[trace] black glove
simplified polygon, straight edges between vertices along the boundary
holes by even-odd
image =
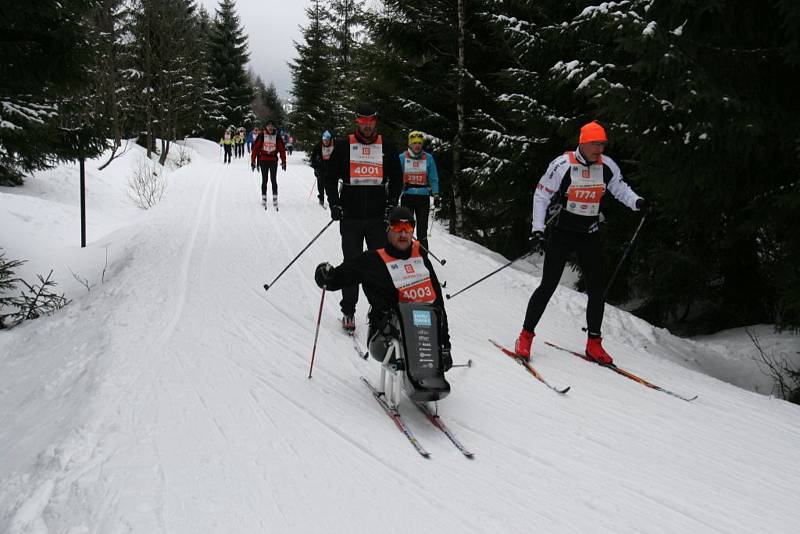
[[[443,368],[443,372],[450,370],[453,364],[450,347],[442,347],[440,351],[441,355],[442,362]]]
[[[283,171],[286,171],[287,165],[286,167],[286,163],[285,161],[281,163],[281,167]]]
[[[255,163],[251,163],[251,172],[254,172],[256,167]]]
[[[529,249],[531,252],[535,252],[539,251],[544,252],[546,243],[544,232],[540,231],[533,231],[530,236],[528,241],[529,245]]]
[[[332,281],[334,268],[331,264],[326,262],[318,265],[316,269],[314,278],[316,283],[319,287],[323,289],[327,289],[328,284]]]
[[[335,221],[339,221],[342,219],[343,215],[343,211],[341,206],[339,205],[330,205],[331,218]]]
[[[433,199],[433,206],[436,210],[437,209],[440,207],[441,201],[440,197],[437,195],[435,195]]]
[[[640,198],[636,200],[635,206],[638,210],[642,210],[647,209],[649,204],[648,203],[644,198]]]

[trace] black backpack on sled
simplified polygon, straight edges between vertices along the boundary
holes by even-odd
[[[439,343],[440,322],[436,309],[428,303],[400,303],[397,309],[387,313],[383,321],[370,329],[369,344],[370,355],[391,370],[403,373],[403,387],[406,394],[413,401],[436,401],[444,398],[450,393],[450,386],[445,378]]]

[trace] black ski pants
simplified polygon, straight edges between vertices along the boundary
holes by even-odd
[[[262,196],[266,196],[268,183],[271,176],[272,184],[272,193],[273,197],[277,197],[278,193],[277,174],[278,160],[272,161],[260,161],[260,170],[262,174],[262,181],[261,188]]]
[[[363,252],[363,245],[365,240],[369,250],[379,249],[387,245],[385,222],[381,219],[351,219],[345,218],[340,221],[340,232],[342,240],[342,246],[343,258],[345,262]],[[354,315],[359,294],[359,285],[342,287],[342,299],[340,303],[343,315]]]
[[[231,162],[232,152],[232,145],[228,144],[223,144],[224,154],[224,163],[229,163]]]
[[[428,249],[428,243],[427,238],[429,222],[430,204],[429,195],[408,195],[404,194],[401,198],[401,205],[410,209],[414,215],[416,222],[416,233],[417,239],[426,250]]]
[[[317,197],[320,203],[324,203],[325,193],[325,182],[324,173],[315,172],[315,178],[316,176],[318,194]]]
[[[598,232],[590,233],[577,233],[554,229],[547,243],[541,283],[529,300],[523,327],[530,332],[534,331],[552,295],[557,287],[567,261],[572,253],[576,253],[585,284],[588,301],[586,313],[586,322],[589,333],[600,335],[604,311],[601,246]]]

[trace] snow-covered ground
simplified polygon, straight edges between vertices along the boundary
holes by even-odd
[[[377,363],[359,360],[338,326],[338,293],[326,299],[313,380],[306,379],[320,294],[312,279],[316,263],[342,259],[335,224],[267,293],[262,289],[330,219],[310,192],[314,179],[300,152],[291,156],[287,173],[279,172],[281,212],[261,209],[258,177],[242,159],[222,166],[216,144],[193,140],[193,164],[171,172],[164,201],[145,213],[126,198],[127,178],[142,152],[137,146],[103,172],[88,164],[88,248],[79,249],[77,167],[63,166],[28,179],[24,188],[0,188],[0,242],[10,258],[31,259],[19,273],[28,278],[50,270],[73,302],[58,313],[0,333],[0,532],[23,533],[477,532],[795,532],[800,521],[796,492],[800,479],[800,407],[723,382],[711,374],[753,390],[768,391],[739,331],[697,341],[680,339],[610,306],[604,323],[605,344],[619,365],[675,392],[700,395],[691,404],[650,389],[541,343],[548,339],[578,350],[582,349],[585,297],[564,286],[557,291],[536,334],[534,365],[551,383],[573,387],[564,397],[546,388],[486,342],[490,336],[511,344],[539,275],[534,265],[505,271],[448,302],[455,363],[473,359],[474,366],[449,372],[453,393],[439,405],[439,412],[477,457],[468,461],[410,405],[400,407],[432,457],[421,459],[357,379],[377,376]],[[451,294],[506,261],[482,247],[449,235],[437,224],[430,239],[432,250],[448,262],[437,270]],[[762,341],[790,354],[798,351],[797,336],[770,337],[768,328],[758,330]],[[362,295],[357,318],[364,337],[366,305]]]

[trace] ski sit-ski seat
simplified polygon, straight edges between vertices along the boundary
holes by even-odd
[[[450,386],[445,377],[439,346],[439,315],[431,304],[417,303],[399,303],[397,312],[391,312],[374,332],[370,331],[369,344],[369,351],[372,357],[381,362],[381,374],[379,382],[379,390],[385,393],[390,406],[396,406],[399,400],[398,388],[401,384],[407,396],[413,401],[437,401],[446,397],[450,391]]]

